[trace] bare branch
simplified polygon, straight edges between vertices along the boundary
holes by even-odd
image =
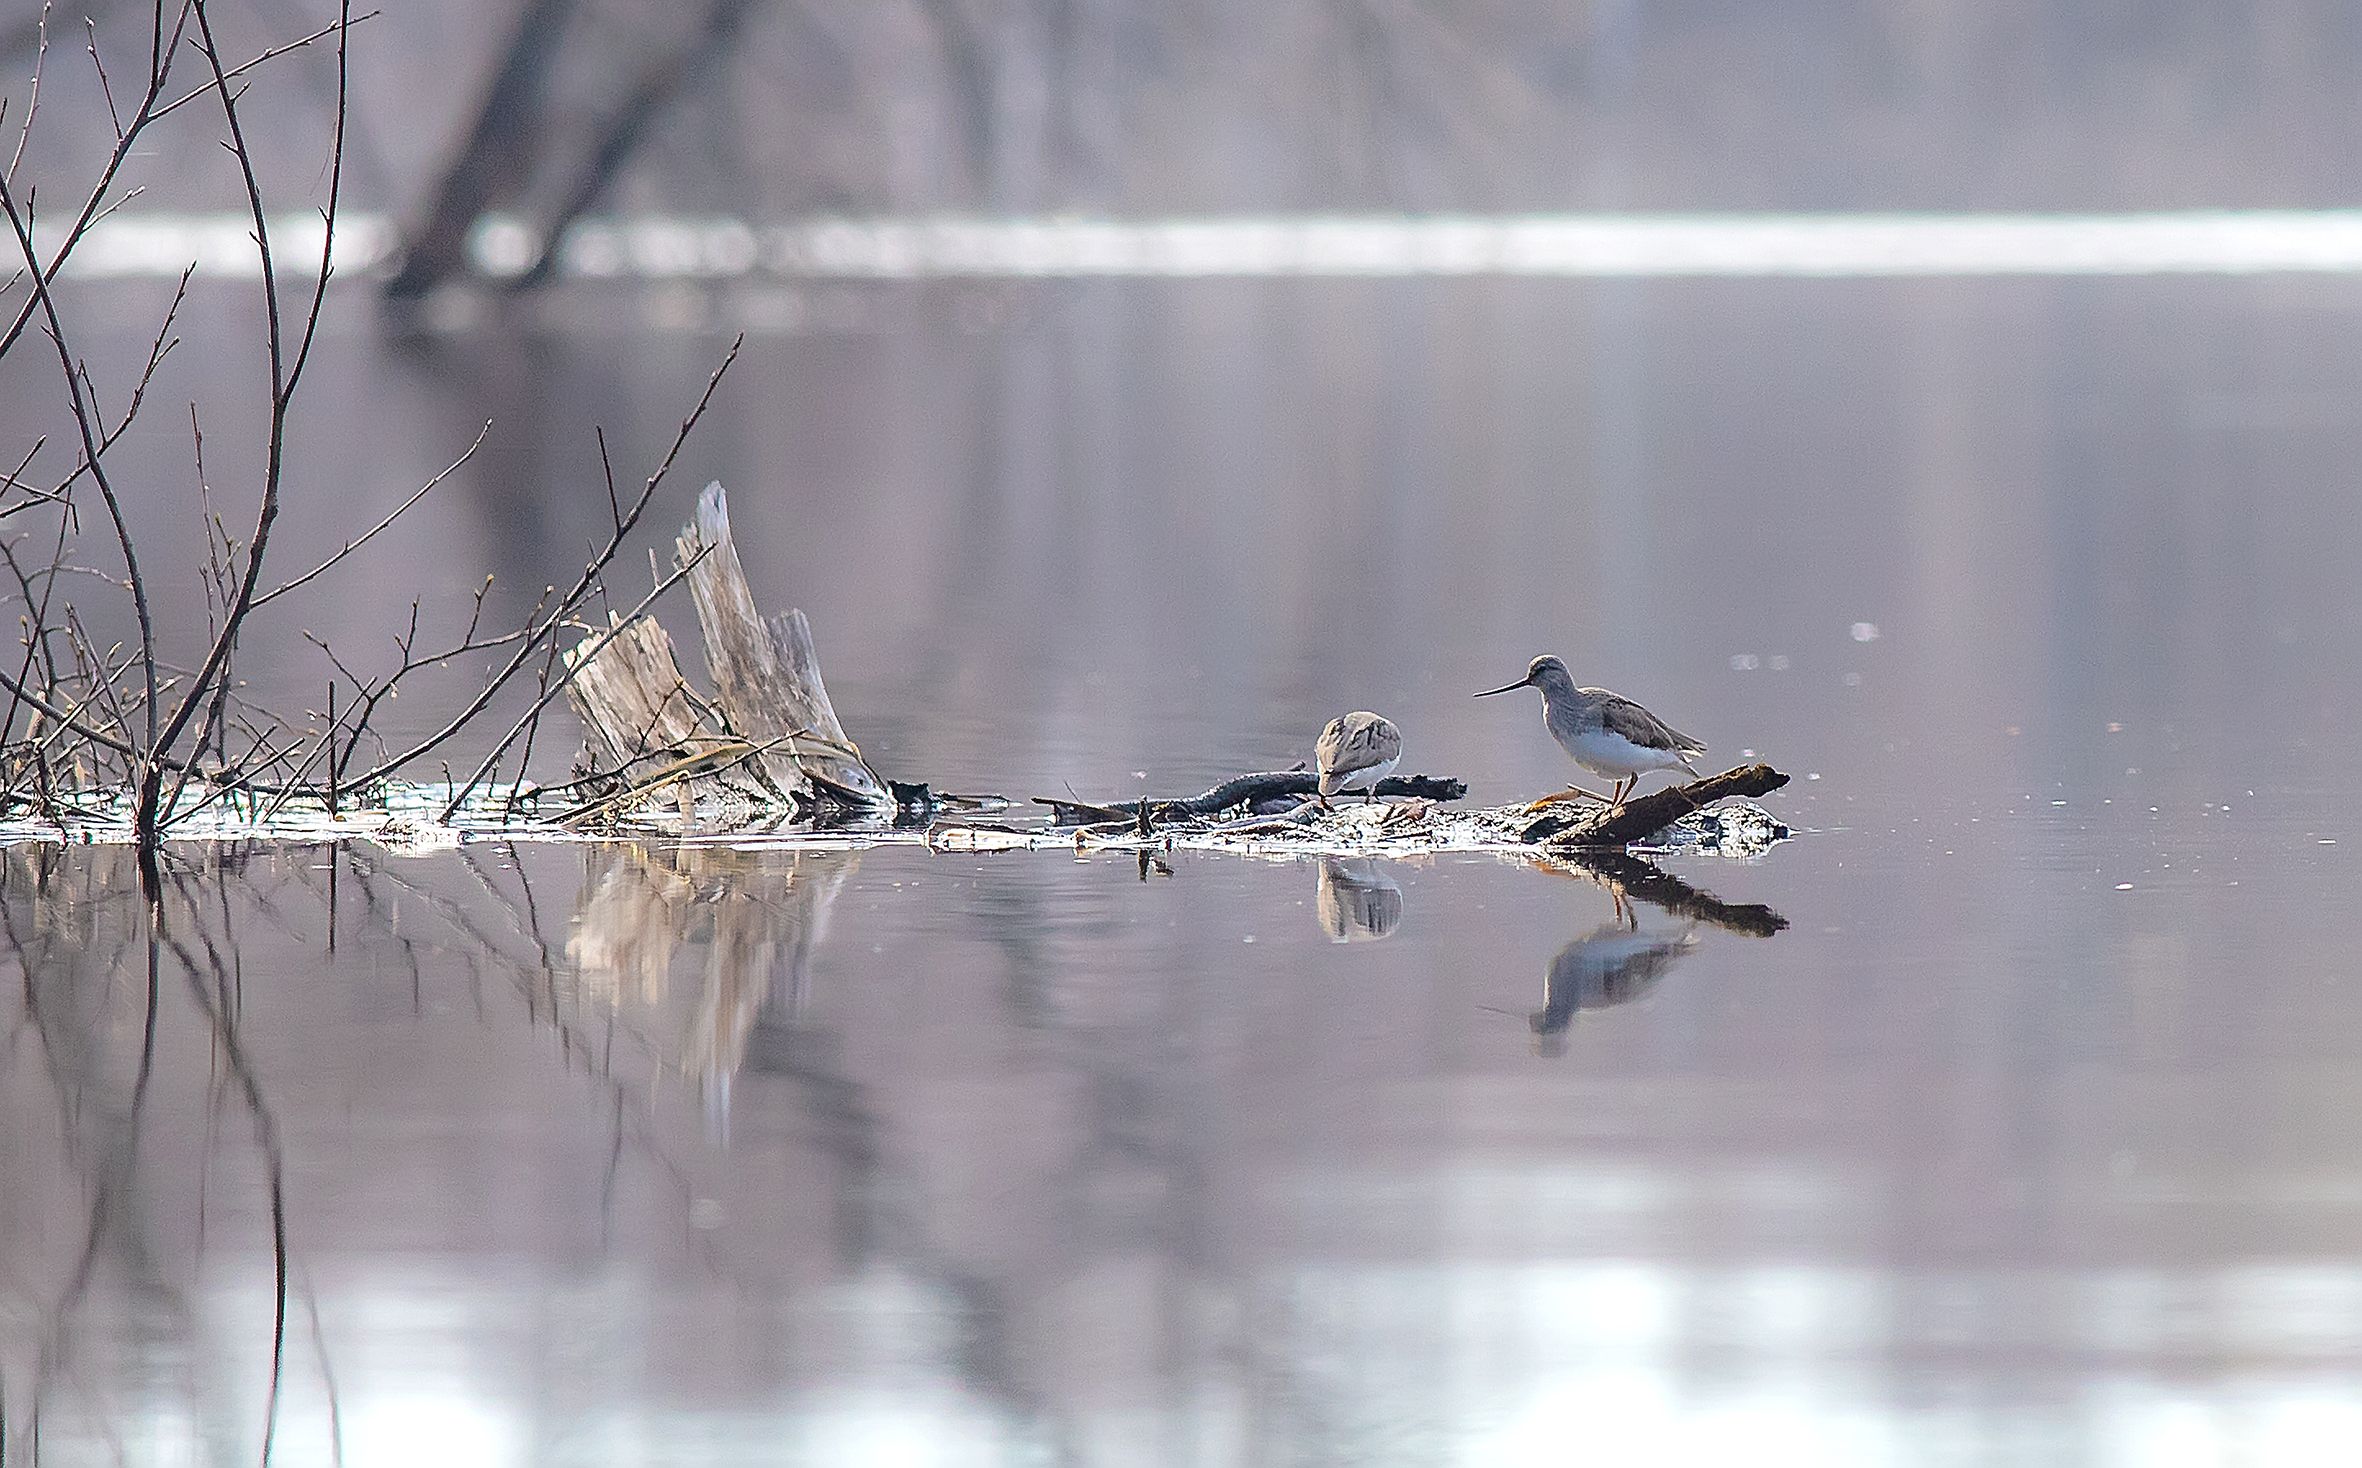
[[[719,385],[735,361],[745,338],[738,337],[711,376],[695,406],[684,419],[669,450],[624,515],[621,527],[592,558],[571,588],[559,600],[550,616],[519,646],[515,654],[462,709],[458,715],[434,733],[394,757],[384,761],[354,783],[369,784],[385,778],[442,745],[474,719],[530,660],[542,640],[549,635],[602,585],[605,571],[621,548],[622,541],[640,519],[677,458],[682,447],[710,405]]]
[[[94,19],[85,16],[87,50],[95,68],[105,102],[119,141],[125,136],[125,129],[115,103],[106,70],[97,45]]]
[[[168,45],[162,39],[162,3],[157,5],[153,46],[159,58],[151,70],[151,81],[130,126],[123,131],[91,188],[80,211],[44,268],[27,251],[27,262],[37,284],[54,278],[106,206],[107,196],[140,135],[156,116],[154,105],[165,84],[172,56],[177,52],[189,18],[189,0],[182,0]],[[15,318],[0,336],[0,356],[5,356],[39,309],[38,290],[19,307]]]
[[[36,27],[36,54],[31,79],[26,111],[15,147],[6,170],[7,179],[13,183],[25,152],[34,120],[38,110],[47,46],[47,24],[52,8],[52,0],[44,0]]]
[[[295,590],[333,568],[356,552],[470,460],[486,440],[492,425],[489,419],[471,446],[456,460],[429,480],[384,518],[363,534],[346,544],[316,568],[254,598],[251,609],[256,610],[283,595]]]
[[[255,597],[269,540],[280,509],[288,411],[300,362],[291,368],[286,359],[278,276],[272,253],[265,204],[237,107],[210,23],[209,0],[188,0],[197,26],[197,44],[213,74],[232,151],[238,163],[261,263],[270,387],[270,405],[260,502],[237,590],[195,678],[160,732],[151,737],[152,752],[167,752],[195,718],[211,691],[207,728],[219,718],[219,689],[228,683],[223,671]],[[343,78],[349,31],[339,24],[340,70],[329,226],[323,237],[323,280],[314,295],[302,338],[308,350],[324,296],[326,252],[332,249],[335,180],[341,179],[341,154],[347,97]],[[135,821],[143,845],[152,844],[160,834],[161,770],[152,763],[141,781]],[[188,777],[185,770],[175,788],[175,802]],[[347,0],[339,21],[350,15]]]
[[[140,630],[144,656],[148,756],[159,753],[156,736],[156,676],[153,656],[154,632],[145,585],[119,498],[103,466],[104,451],[83,392],[83,381],[67,345],[64,327],[47,279],[39,269],[28,218],[18,209],[13,191],[5,179],[0,179],[0,209],[5,211],[27,265],[33,269],[33,292],[28,304],[37,304],[44,316],[66,380],[69,402],[82,442],[85,463],[108,511],[125,563]],[[7,347],[0,342],[0,355]]]
[[[222,79],[235,78],[277,57],[308,46],[332,35],[341,36],[353,26],[381,17],[382,11],[373,10],[325,26],[293,41],[269,48],[246,61],[223,72]],[[154,109],[147,119],[151,122],[159,120],[186,105],[213,93],[222,84],[218,81],[210,81]]]

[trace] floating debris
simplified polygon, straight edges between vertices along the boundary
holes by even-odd
[[[1306,856],[1397,857],[1446,852],[1544,853],[1585,848],[1536,833],[1537,817],[1529,804],[1464,809],[1427,798],[1325,806],[1314,796],[1292,798],[1267,813],[1177,817],[1152,810],[1145,827],[1135,811],[1089,825],[981,820],[964,812],[993,810],[995,803],[975,796],[946,802],[950,812],[926,821],[897,821],[889,812],[827,825],[737,798],[725,787],[711,785],[686,802],[669,798],[612,814],[595,829],[568,818],[571,808],[530,787],[479,786],[454,808],[452,783],[391,783],[366,804],[346,804],[332,814],[316,800],[217,799],[174,824],[175,840],[365,841],[403,854],[448,849],[473,839],[576,841],[637,837],[703,845],[852,850],[892,843],[971,853],[1024,850],[1197,851]],[[1750,800],[1736,799],[1686,813],[1629,844],[1629,849],[1746,858],[1762,855],[1792,833],[1775,815]],[[41,815],[27,803],[0,815],[0,846],[30,842],[116,844],[134,841],[133,796],[118,792]],[[208,794],[192,788],[192,803]]]

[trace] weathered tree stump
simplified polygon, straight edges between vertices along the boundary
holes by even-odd
[[[799,610],[766,622],[757,611],[732,540],[725,493],[719,483],[708,486],[675,545],[695,603],[716,695],[710,702],[687,685],[668,635],[650,616],[591,634],[567,653],[567,695],[584,731],[577,786],[588,798],[575,815],[630,808],[667,792],[688,803],[717,795],[754,808],[793,806],[799,809],[889,807],[893,800],[845,732],[826,693],[808,623]]]
[[[693,781],[692,793],[727,793],[758,806],[779,803],[789,797],[759,766],[750,767],[755,748],[720,724],[681,676],[668,633],[652,617],[642,616],[616,629],[601,648],[597,633],[567,652],[568,697],[583,729],[583,751],[577,762],[578,773],[592,777],[586,792],[601,804],[640,785],[650,790]]]
[[[700,494],[695,521],[676,541],[678,563],[689,567],[688,580],[706,647],[708,668],[723,715],[737,734],[765,747],[764,761],[775,779],[856,806],[890,805],[891,796],[848,738],[825,689],[808,620],[799,608],[766,622],[756,608],[732,538],[725,492],[717,482]]]

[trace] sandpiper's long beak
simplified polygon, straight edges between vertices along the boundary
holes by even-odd
[[[1489,696],[1509,692],[1529,685],[1531,681],[1530,676],[1497,688],[1483,691],[1473,695],[1478,697]]]

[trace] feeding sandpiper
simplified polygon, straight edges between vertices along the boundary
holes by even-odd
[[[1318,790],[1324,802],[1351,784],[1362,790],[1367,799],[1375,799],[1375,786],[1397,766],[1403,745],[1399,731],[1389,720],[1370,711],[1356,711],[1329,722],[1316,743]]]
[[[1545,726],[1568,755],[1585,768],[1617,780],[1611,797],[1572,787],[1566,796],[1545,797],[1545,801],[1585,795],[1619,807],[1643,774],[1677,768],[1696,774],[1689,758],[1705,752],[1705,745],[1676,731],[1637,702],[1601,688],[1576,686],[1561,659],[1547,655],[1534,658],[1524,679],[1475,695],[1490,696],[1533,685],[1544,694]]]

